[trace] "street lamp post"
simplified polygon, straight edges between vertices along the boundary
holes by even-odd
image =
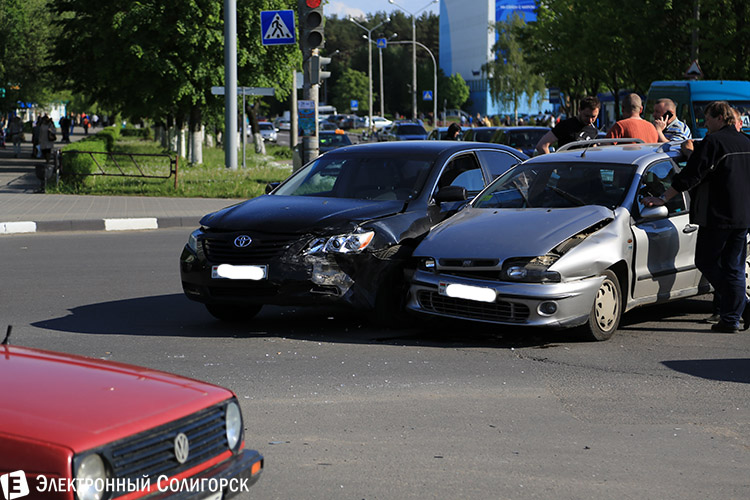
[[[437,91],[437,63],[435,58],[433,54],[428,47],[423,44],[419,42],[398,41],[394,41],[390,44],[408,44],[415,43],[427,51],[431,58],[433,63],[433,121],[435,128],[438,125],[437,120],[437,98],[438,100]]]
[[[368,112],[369,121],[368,122],[368,127],[372,127],[372,108],[373,104],[372,73],[372,40],[371,35],[373,31],[390,20],[390,18],[387,18],[376,26],[370,29],[368,29],[350,17],[349,20],[356,25],[367,32],[368,48],[368,73],[369,89]],[[382,92],[382,85],[381,90]]]
[[[380,87],[380,116],[385,118],[384,106],[384,102],[385,98],[384,94],[383,75],[383,70],[382,47],[378,45],[379,57],[379,65]],[[386,41],[396,37],[398,33],[394,33],[386,39]],[[377,43],[370,40],[370,44]],[[364,34],[363,38],[367,38]]]
[[[413,13],[399,5],[393,0],[388,0],[390,4],[391,4],[408,14],[412,16],[412,40],[413,50],[412,59],[413,67],[412,90],[412,97],[413,119],[417,120],[417,76],[416,53],[416,48],[417,44],[416,39],[416,15],[427,8],[431,5],[438,2],[440,0],[432,0],[426,5]]]

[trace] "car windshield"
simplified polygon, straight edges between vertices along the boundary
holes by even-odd
[[[404,125],[399,125],[397,133],[401,135],[426,135],[426,130],[422,126],[415,124],[408,124]]]
[[[378,157],[344,156],[340,155],[332,156],[328,154],[311,163],[275,190],[274,195],[301,196],[309,196],[377,200],[408,200],[416,197],[423,186],[433,160],[432,158]]]
[[[518,149],[523,150],[534,149],[539,141],[548,131],[544,129],[530,129],[528,130],[511,131],[507,132],[506,141],[503,143]]]
[[[320,146],[339,146],[348,145],[352,144],[348,136],[344,134],[320,134]]]
[[[633,165],[581,162],[524,163],[509,171],[494,182],[471,203],[476,208],[563,208],[590,205],[599,205],[614,208],[621,204],[632,181],[635,170]]]
[[[273,125],[270,123],[259,123],[259,129],[269,131],[274,129]]]

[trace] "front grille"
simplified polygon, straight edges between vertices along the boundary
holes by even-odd
[[[234,245],[234,239],[242,233],[235,233],[218,236],[205,236],[202,241],[204,253],[208,261],[216,263],[238,264],[265,263],[277,256],[293,242],[300,238],[295,235],[279,235],[248,233],[252,238],[252,243],[244,248],[239,248]]]
[[[440,269],[441,274],[451,275],[473,279],[497,281],[501,279],[501,271],[497,269],[491,270],[480,270],[462,269],[458,270],[454,269],[450,270]]]
[[[112,444],[105,453],[112,466],[114,477],[126,479],[135,483],[146,477],[151,478],[152,484],[161,475],[171,476],[181,471],[198,465],[228,450],[225,426],[226,403],[223,403],[162,426],[125,439]],[[189,439],[189,454],[185,463],[180,464],[175,457],[175,437],[180,433],[184,433]],[[118,496],[127,492],[121,491]]]
[[[451,316],[490,322],[523,323],[528,320],[530,312],[528,307],[524,304],[498,300],[492,303],[488,303],[444,296],[435,291],[420,290],[416,296],[421,308],[428,311]]]

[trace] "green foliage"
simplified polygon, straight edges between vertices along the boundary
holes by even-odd
[[[446,99],[448,108],[461,108],[468,99],[470,94],[468,85],[460,74],[457,73],[452,75],[447,79],[441,88],[439,84],[440,99]]]
[[[530,106],[535,96],[540,102],[546,87],[544,79],[532,66],[526,59],[518,36],[527,24],[515,12],[507,22],[497,22],[494,28],[498,35],[497,41],[493,46],[492,51],[497,55],[495,59],[483,65],[482,69],[488,77],[491,96],[494,100],[507,106],[511,105],[516,116],[521,97],[525,94]]]
[[[346,68],[333,87],[333,97],[331,100],[332,104],[341,112],[347,112],[350,106],[350,100],[354,99],[359,101],[359,111],[365,113],[369,112],[368,102],[369,98],[369,82],[367,74],[351,68]]]
[[[136,128],[131,126],[127,126],[126,128],[120,129],[120,135],[124,137],[136,137],[141,138],[145,140],[153,140],[154,136],[153,128],[149,127]]]

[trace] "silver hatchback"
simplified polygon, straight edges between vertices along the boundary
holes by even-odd
[[[635,307],[708,292],[711,288],[693,263],[697,226],[690,224],[688,194],[672,198],[666,206],[647,208],[640,202],[645,196],[659,196],[668,188],[681,160],[678,145],[628,144],[566,151],[535,157],[511,169],[482,191],[464,210],[433,228],[413,253],[416,267],[410,286],[407,308],[426,314],[509,325],[523,325],[564,328],[579,327],[590,339],[607,340],[616,330],[623,312]]]

